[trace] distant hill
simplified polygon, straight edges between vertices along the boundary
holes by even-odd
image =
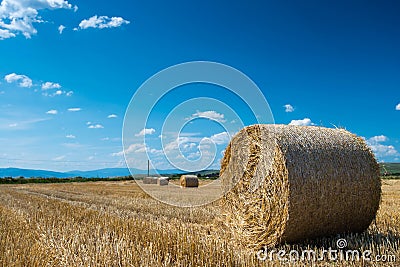
[[[127,168],[103,168],[105,169],[101,169],[89,171],[77,171],[79,170],[67,172],[70,174],[75,176],[90,177],[106,177],[127,176],[132,174],[135,175],[141,175],[139,174],[146,175],[148,170],[144,170],[132,168],[130,170]],[[182,171],[175,169],[171,170],[150,170],[150,174],[152,175],[157,174],[177,174],[182,173]]]
[[[111,177],[126,176],[131,175],[128,168],[107,168],[88,171],[81,171],[77,170],[66,172],[60,172],[44,170],[25,169],[17,168],[0,168],[0,177],[18,177],[22,176],[27,178],[32,177],[52,178],[53,177],[57,178],[82,177],[88,178],[97,177],[105,178],[106,177]],[[386,172],[390,175],[396,175],[400,176],[400,163],[380,163],[380,168],[382,176]],[[173,169],[169,170],[151,170],[150,174],[152,175],[156,174],[167,175],[177,175],[186,173],[182,171],[177,169]],[[204,176],[219,172],[219,170],[206,170],[202,171],[193,173],[194,174],[200,174]],[[132,175],[147,175],[147,170],[135,169],[131,169]]]
[[[400,176],[400,163],[380,163],[380,170],[382,175],[385,175],[383,174],[387,173],[387,175],[393,175]]]
[[[36,177],[49,178],[53,177],[60,178],[66,178],[71,177],[71,175],[66,173],[60,172],[51,171],[43,170],[22,169],[18,168],[0,168],[0,177],[21,177],[19,176],[28,177]]]
[[[52,178],[50,177],[60,178],[78,177],[79,176],[88,178],[95,177],[100,177],[102,178],[109,177],[126,176],[131,175],[128,168],[109,168],[87,171],[81,171],[77,170],[66,172],[59,172],[44,170],[25,169],[17,168],[0,168],[0,177],[18,177],[22,176],[27,178],[32,177]],[[184,172],[176,169],[171,170],[151,170],[150,175],[158,174],[179,174]],[[132,175],[147,175],[147,170],[131,169]]]

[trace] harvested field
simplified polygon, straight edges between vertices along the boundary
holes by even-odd
[[[218,202],[202,207],[184,208],[175,207],[160,203],[146,195],[134,181],[106,182],[53,184],[0,185],[0,266],[277,266],[281,262],[274,256],[273,260],[262,261],[257,258],[256,251],[245,248],[235,242],[220,222],[222,213]],[[375,222],[362,234],[343,235],[290,245],[282,245],[275,249],[296,250],[314,249],[319,252],[330,247],[335,248],[338,237],[347,239],[349,249],[372,250],[371,258],[377,255],[392,255],[400,260],[400,180],[383,180],[382,202]],[[306,260],[295,262],[290,266],[301,266],[313,264],[315,266],[360,266],[361,262],[331,261],[326,259],[321,261],[310,261]],[[397,266],[391,257],[392,263],[364,262],[364,266]],[[150,185],[161,189],[166,188],[155,185]]]

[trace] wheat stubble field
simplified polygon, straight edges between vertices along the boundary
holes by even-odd
[[[146,195],[134,181],[53,184],[0,185],[0,266],[7,266],[278,266],[282,264],[288,266],[399,266],[400,256],[400,180],[383,180],[383,194],[381,206],[376,220],[365,233],[339,236],[348,240],[348,248],[363,250],[371,250],[373,255],[394,255],[398,261],[386,263],[354,261],[350,262],[325,260],[321,261],[300,261],[288,263],[281,263],[278,259],[261,261],[256,256],[256,251],[241,247],[233,241],[227,229],[223,226],[221,216],[222,212],[218,202],[203,207],[185,208],[174,207],[163,204]],[[294,250],[314,249],[318,251],[330,247],[334,248],[338,237],[333,237],[297,244],[285,245],[276,249]]]

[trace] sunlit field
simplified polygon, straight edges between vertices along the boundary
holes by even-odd
[[[300,244],[282,245],[274,250],[295,250],[300,252],[307,249],[313,249],[318,252],[330,248],[335,249],[338,238],[344,238],[347,242],[346,248],[361,251],[371,250],[370,260],[320,259],[293,259],[289,265],[275,254],[267,254],[267,258],[263,253],[239,246],[223,223],[223,210],[217,201],[206,206],[190,208],[181,208],[167,205],[159,202],[146,195],[134,181],[55,184],[0,185],[0,266],[276,266],[282,264],[289,266],[398,266],[400,261],[400,180],[383,180],[383,194],[381,206],[376,220],[365,233],[344,235],[304,242]],[[188,189],[181,189],[184,196]],[[190,194],[197,194],[193,188]],[[386,262],[377,262],[378,258]],[[158,190],[165,190],[160,185]]]

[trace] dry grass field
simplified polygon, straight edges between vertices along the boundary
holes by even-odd
[[[318,252],[336,247],[338,237],[347,239],[347,249],[362,251],[371,250],[371,261],[320,259],[315,260],[304,259],[288,262],[282,261],[273,253],[273,259],[259,260],[255,251],[239,246],[231,237],[228,230],[223,226],[221,217],[222,211],[217,201],[204,207],[185,208],[173,207],[159,202],[146,195],[134,181],[55,184],[0,185],[0,266],[280,266],[400,266],[400,180],[384,180],[382,203],[376,220],[365,233],[344,235],[301,243],[282,246],[274,250],[295,250],[301,252],[308,249],[312,249]],[[387,257],[383,263],[375,261],[376,255]]]

